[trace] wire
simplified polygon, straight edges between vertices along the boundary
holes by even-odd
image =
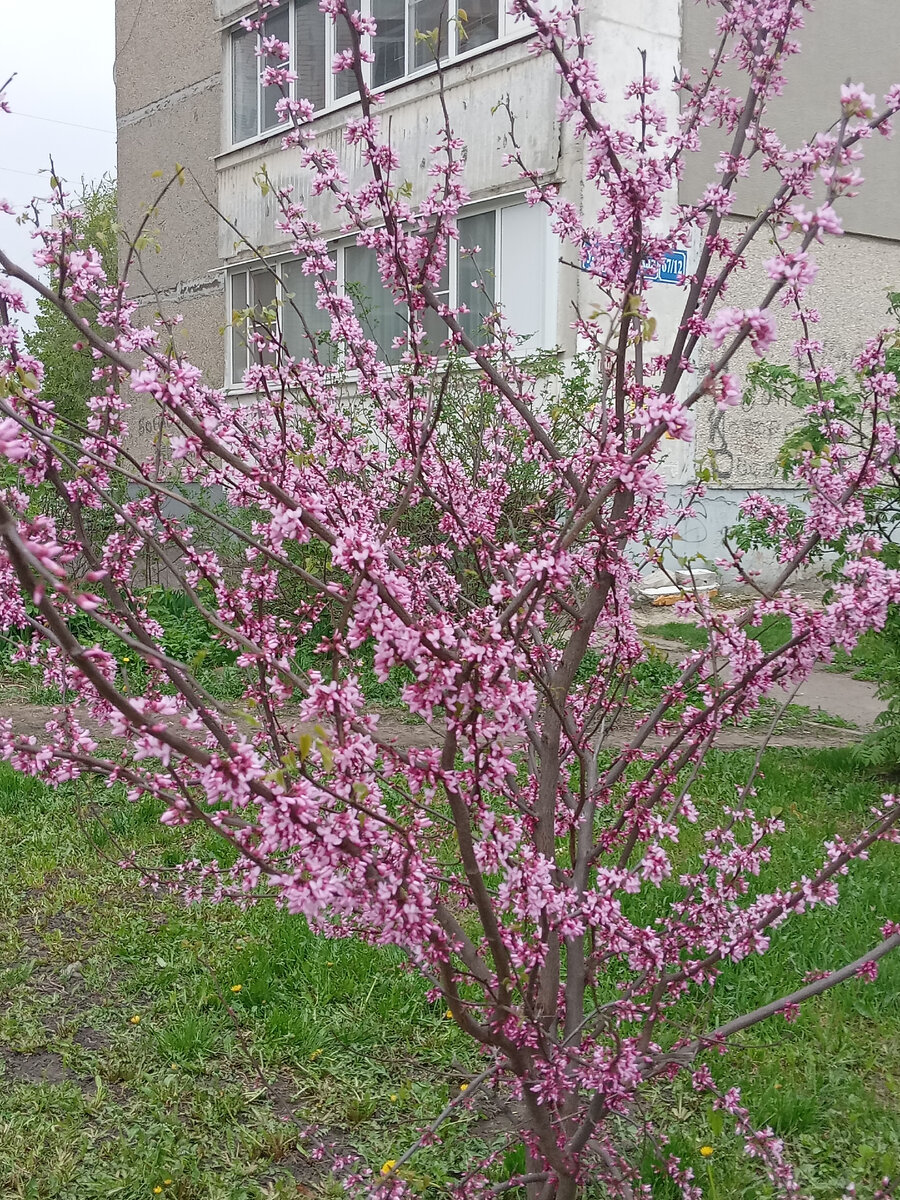
[[[29,114],[13,109],[10,114],[28,119],[51,123],[63,126],[101,133],[112,136],[116,136],[116,131],[104,128],[70,122],[41,116],[33,114]]]
[[[0,171],[19,174],[19,175],[28,176],[39,178],[44,174],[49,172],[42,173],[23,170],[4,166],[0,166]]]

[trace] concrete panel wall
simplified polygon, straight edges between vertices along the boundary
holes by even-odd
[[[135,0],[118,0],[116,7],[117,62],[118,186],[119,221],[130,238],[135,236],[148,209],[179,162],[185,169],[184,186],[172,186],[144,228],[149,240],[129,275],[131,296],[154,298],[142,314],[149,321],[157,308],[167,314],[182,313],[184,320],[178,344],[203,370],[212,386],[222,383],[224,359],[219,331],[224,319],[217,241],[218,219],[200,189],[215,203],[216,183],[214,157],[220,146],[221,94],[221,39],[216,25],[212,0],[154,0],[153,5]]]
[[[222,331],[224,299],[222,290],[219,286],[208,294],[190,297],[182,295],[163,300],[160,304],[140,308],[136,314],[136,323],[150,323],[155,317],[158,310],[167,316],[182,314],[183,322],[176,333],[176,347],[195,365],[203,371],[204,379],[212,385],[222,382],[224,352]],[[139,458],[152,454],[159,421],[159,409],[153,400],[144,393],[130,393],[132,408],[128,418],[129,428],[128,448],[130,453]]]
[[[673,569],[677,564],[675,559],[692,559],[700,555],[712,566],[713,561],[724,554],[724,537],[740,520],[740,507],[751,489],[735,488],[721,488],[710,491],[707,497],[692,504],[696,515],[679,523],[679,538],[675,543],[675,558],[667,556],[667,566]],[[776,578],[783,565],[777,563],[772,553],[766,550],[748,552],[743,560],[745,571],[757,573],[758,582],[764,586]],[[791,489],[771,487],[765,493],[778,503],[796,504],[801,507],[797,492]],[[815,579],[820,568],[814,564],[805,567],[794,575],[792,583]],[[669,503],[675,507],[680,501],[679,490],[672,488],[668,497]],[[723,582],[734,583],[737,579],[733,572],[721,571]]]
[[[824,342],[824,359],[844,371],[867,338],[887,323],[887,292],[900,290],[900,243],[846,234],[843,238],[830,238],[812,253],[820,269],[811,293],[811,303],[822,315],[813,335]],[[760,397],[751,406],[732,409],[722,414],[708,401],[698,410],[695,452],[698,461],[712,449],[722,486],[756,487],[781,484],[776,458],[788,430],[798,421],[798,412],[793,407]],[[761,265],[772,253],[772,246],[762,237],[748,255],[748,270],[740,274],[729,290],[726,302],[743,307],[756,306],[769,282]],[[771,361],[792,363],[791,348],[800,331],[787,310],[776,308],[773,312],[778,325],[779,343],[767,356]],[[745,223],[735,219],[725,223],[729,235],[738,237]],[[749,350],[736,364],[742,368],[754,357]],[[708,349],[698,357],[702,367],[710,360]]]
[[[788,145],[799,145],[817,130],[829,127],[840,116],[839,89],[848,80],[863,82],[879,101],[890,85],[900,80],[900,7],[895,0],[818,0],[812,13],[806,14],[806,27],[797,34],[803,53],[788,61],[786,94],[773,102],[768,119]],[[847,231],[888,238],[900,238],[900,141],[885,142],[878,136],[868,144],[862,170],[867,182],[858,197],[839,206]],[[683,63],[694,77],[709,63],[709,48],[716,43],[715,20],[718,9],[684,0]],[[714,176],[713,166],[726,142],[719,130],[705,129],[703,152],[688,157],[681,194],[683,202],[692,202]],[[738,212],[751,216],[773,191],[771,178],[754,171],[738,190]],[[725,70],[724,82],[733,83],[736,75]]]
[[[542,175],[557,176],[560,162],[560,139],[555,117],[560,82],[550,62],[529,57],[523,44],[517,43],[450,67],[446,74],[447,103],[455,132],[465,141],[465,183],[474,198],[480,200],[522,187],[515,168],[502,166],[502,157],[509,148],[506,113],[491,111],[502,98],[509,94],[527,159]],[[299,150],[282,151],[278,136],[218,156],[219,202],[223,212],[253,244],[276,249],[285,239],[275,228],[276,208],[270,196],[262,197],[252,178],[264,161],[275,184],[291,183],[327,236],[337,234],[340,225],[329,197],[310,195],[311,176],[300,168]],[[433,182],[426,173],[432,158],[429,149],[437,140],[443,124],[435,77],[427,75],[389,93],[378,114],[400,161],[396,182],[411,182],[413,203],[422,199]],[[354,189],[371,177],[358,148],[343,145],[343,124],[359,110],[352,105],[320,117],[314,124],[317,146],[335,151]],[[235,234],[223,224],[220,228],[219,255],[226,260],[235,258]]]
[[[120,125],[118,145],[119,209],[121,222],[132,237],[152,201],[179,162],[185,169],[185,183],[171,187],[147,226],[159,242],[159,252],[149,248],[142,253],[142,264],[148,276],[147,282],[134,278],[134,294],[143,294],[153,288],[165,289],[203,279],[219,263],[216,243],[218,219],[200,189],[215,203],[216,181],[212,159],[217,136],[220,96],[217,88],[143,117],[140,121]],[[153,171],[162,171],[165,178],[152,178]]]
[[[214,0],[116,0],[116,58],[115,73],[118,116],[130,113],[220,73],[220,45],[217,33]]]

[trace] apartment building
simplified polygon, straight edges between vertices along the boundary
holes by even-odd
[[[131,292],[154,307],[182,313],[181,343],[211,381],[238,393],[246,356],[242,330],[230,327],[230,312],[289,293],[315,326],[312,289],[275,226],[277,207],[255,182],[263,165],[274,184],[292,183],[334,247],[340,287],[359,286],[369,298],[369,319],[382,346],[388,347],[399,319],[379,284],[373,255],[342,237],[327,197],[311,197],[298,150],[281,151],[275,90],[261,88],[255,38],[238,24],[256,5],[235,0],[116,0],[120,221],[134,232],[160,184],[152,173],[185,166],[188,185],[170,190],[150,221],[158,247],[144,249]],[[389,0],[362,0],[378,21],[369,82],[386,93],[380,112],[415,200],[427,191],[429,154],[442,123],[432,49],[416,34],[441,29],[446,100],[454,128],[466,145],[466,185],[473,200],[460,221],[461,244],[481,246],[478,261],[452,255],[444,285],[451,304],[466,294],[473,270],[493,280],[494,297],[532,346],[573,354],[572,305],[592,303],[590,279],[566,266],[543,213],[524,204],[522,182],[502,158],[510,147],[508,103],[525,159],[543,179],[555,181],[578,205],[592,203],[580,146],[555,119],[561,83],[549,56],[535,59],[527,51],[527,31],[506,14],[501,0]],[[900,142],[877,142],[866,165],[867,189],[843,213],[848,236],[824,249],[817,295],[827,349],[846,361],[884,317],[886,291],[900,288]],[[896,50],[900,16],[894,0],[820,0],[803,36],[805,54],[791,63],[791,97],[774,111],[782,135],[797,141],[831,121],[840,84],[850,77],[879,93],[900,77]],[[674,489],[693,477],[698,462],[714,451],[718,475],[700,517],[683,531],[685,549],[714,554],[721,529],[730,522],[748,488],[779,488],[775,455],[795,411],[777,404],[760,403],[746,410],[701,413],[694,447],[673,443],[667,468]],[[663,80],[703,65],[714,38],[714,12],[690,0],[586,0],[584,18],[610,99],[610,119],[624,114],[623,88],[640,70],[640,51],[646,51],[648,70]],[[334,149],[354,185],[366,176],[360,157],[342,144],[342,128],[356,109],[352,77],[329,70],[341,37],[313,0],[284,0],[268,21],[268,31],[291,43],[298,94],[314,100],[317,144]],[[649,298],[663,335],[674,326],[684,296],[677,283],[689,261],[662,266]],[[709,179],[720,147],[712,136],[703,153],[689,161],[680,199],[693,199]],[[755,214],[769,180],[751,177],[740,190],[735,224]],[[731,301],[752,303],[760,276],[750,271]],[[285,341],[302,349],[300,325],[287,309],[283,315]],[[264,249],[279,278],[261,270],[241,239]],[[677,116],[677,98],[664,90],[660,100]],[[763,243],[756,249],[760,262],[770,251]],[[137,433],[150,438],[150,421]]]

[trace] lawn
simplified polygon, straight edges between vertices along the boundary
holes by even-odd
[[[212,854],[210,835],[164,829],[149,804],[134,805],[85,781],[54,792],[0,769],[0,856],[6,884],[0,897],[0,1196],[35,1198],[166,1197],[194,1200],[342,1194],[320,1165],[309,1160],[301,1129],[313,1121],[340,1147],[356,1147],[375,1169],[408,1146],[414,1128],[430,1120],[479,1066],[458,1030],[394,952],[312,937],[301,920],[279,913],[268,900],[245,912],[226,906],[185,908],[179,899],[150,893],[114,863],[128,849],[143,863],[173,865],[188,853]],[[711,1062],[720,1084],[743,1086],[752,1112],[784,1135],[807,1188],[815,1197],[839,1197],[850,1175],[862,1184],[898,1169],[900,1154],[900,957],[884,963],[876,984],[853,983],[807,1006],[793,1025],[781,1020],[753,1029],[735,1053]],[[832,968],[876,941],[881,921],[900,918],[896,848],[879,845],[870,863],[851,872],[839,910],[814,912],[778,933],[767,956],[728,970],[697,1019],[702,1030],[795,986],[808,970]],[[768,751],[758,805],[779,808],[802,832],[777,850],[775,865],[796,875],[821,860],[821,844],[836,828],[846,834],[860,826],[883,787],[860,773],[843,752]],[[651,1101],[676,1125],[672,1148],[694,1166],[713,1200],[769,1195],[727,1128],[721,1129],[685,1083],[662,1085]],[[410,1178],[429,1200],[436,1200],[459,1175],[477,1137],[485,1149],[499,1139],[502,1125],[489,1094],[450,1124],[442,1144],[416,1157]],[[706,822],[747,774],[749,753],[716,754],[692,792]],[[683,866],[696,850],[700,831],[679,848]],[[633,898],[651,917],[660,895]]]
[[[830,665],[829,670],[852,673],[858,679],[878,682],[882,678],[884,661],[891,650],[889,639],[881,631],[871,631],[861,636],[851,655],[839,648],[835,652],[834,662]],[[707,630],[693,622],[673,620],[652,625],[646,629],[647,635],[683,642],[692,649],[702,649],[708,645]],[[750,633],[760,644],[767,654],[783,645],[791,637],[791,626],[789,618],[782,616],[765,618],[761,625],[750,629]]]

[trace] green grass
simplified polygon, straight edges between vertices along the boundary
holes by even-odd
[[[306,1156],[298,1128],[314,1120],[341,1146],[355,1146],[375,1168],[407,1147],[414,1127],[424,1124],[478,1067],[471,1049],[395,952],[312,936],[301,919],[278,912],[269,901],[243,912],[231,906],[185,908],[177,899],[150,893],[108,859],[134,848],[140,862],[172,865],[190,852],[205,857],[219,849],[209,835],[161,828],[152,804],[132,805],[85,782],[52,792],[3,768],[0,776],[0,1060],[0,1196],[146,1199],[154,1195],[201,1200],[332,1194],[334,1186]],[[886,961],[874,986],[854,982],[806,1006],[794,1025],[777,1019],[748,1033],[733,1053],[709,1058],[721,1086],[741,1085],[753,1115],[785,1136],[807,1191],[818,1199],[838,1198],[848,1177],[862,1184],[896,1170],[900,1154],[900,956]],[[818,910],[778,931],[769,954],[727,969],[714,995],[682,1006],[678,1023],[701,1031],[796,986],[807,971],[833,968],[877,941],[881,922],[900,918],[896,847],[877,846],[869,863],[850,872],[838,910]],[[857,770],[844,752],[768,751],[756,805],[763,811],[779,806],[794,833],[780,842],[760,885],[815,869],[826,837],[859,829],[883,787]],[[726,1125],[721,1130],[684,1079],[661,1085],[650,1101],[673,1132],[673,1150],[693,1166],[710,1196],[750,1199],[770,1194]],[[722,803],[732,802],[754,756],[737,752],[713,756],[691,791],[702,815],[698,827],[686,830],[676,854],[679,870],[689,864]],[[417,1187],[428,1200],[437,1200],[489,1128],[475,1112],[451,1124],[442,1143],[415,1160]],[[674,885],[627,899],[643,922],[650,922]],[[78,817],[78,803],[96,804],[94,814]],[[698,1152],[707,1142],[716,1151],[707,1163]],[[665,1184],[655,1183],[655,1196],[670,1196]]]
[[[406,1149],[412,1128],[440,1111],[452,1091],[479,1069],[469,1046],[397,952],[313,936],[302,920],[277,911],[270,900],[244,913],[229,905],[186,908],[178,899],[147,893],[112,861],[125,849],[137,849],[141,862],[176,863],[189,852],[208,858],[219,844],[159,826],[153,806],[95,792],[104,822],[77,819],[76,799],[90,793],[83,783],[53,792],[0,768],[0,991],[0,1189],[2,1197],[144,1198],[155,1194],[187,1200],[297,1195],[297,1182],[320,1189],[324,1169],[308,1161],[298,1129],[313,1121],[364,1152],[376,1166]],[[425,1176],[446,1177],[467,1153],[463,1128],[479,1118],[474,1114],[457,1123],[442,1152],[426,1151],[417,1167]]]
[[[877,630],[863,635],[850,655],[840,649],[836,650],[834,662],[827,669],[844,673],[852,673],[855,678],[877,682],[881,677],[880,672],[889,649],[885,635]],[[701,649],[707,646],[708,640],[706,629],[692,622],[670,621],[648,627],[647,635],[679,641],[694,649]],[[750,632],[767,653],[784,644],[792,634],[788,617],[779,616],[766,619],[761,626]]]
[[[168,654],[189,668],[201,685],[219,699],[228,702],[240,701],[248,682],[256,683],[256,674],[235,665],[236,652],[228,650],[184,593],[156,587],[145,590],[149,613],[164,629],[162,644]],[[21,632],[11,637],[0,637],[0,700],[49,705],[61,702],[59,692],[44,687],[41,671],[28,663],[13,663],[13,652],[25,637]],[[406,666],[394,667],[385,681],[377,677],[374,667],[375,643],[370,639],[353,652],[352,664],[368,703],[379,708],[402,707],[402,689],[415,678]],[[97,643],[112,653],[118,664],[118,682],[127,693],[136,694],[144,690],[149,676],[141,656],[123,645],[115,635],[98,628],[89,615],[80,612],[73,622],[73,629],[87,645]],[[333,667],[330,657],[316,654],[316,647],[333,632],[328,619],[323,617],[298,643],[294,663],[296,670],[318,669],[327,676]]]
[[[706,629],[692,622],[671,621],[649,627],[648,634],[680,641],[695,649],[707,647],[708,638]],[[792,636],[789,618],[780,616],[766,619],[759,627],[751,629],[751,636],[760,643],[763,650],[767,653],[784,644]]]
[[[848,1179],[870,1187],[885,1174],[900,1175],[900,954],[883,960],[876,984],[853,981],[804,1006],[795,1024],[778,1017],[749,1031],[728,1056],[707,1059],[721,1087],[740,1086],[747,1105],[759,1126],[768,1122],[787,1140],[790,1159],[798,1164],[805,1195],[838,1200]],[[880,941],[880,924],[900,917],[897,847],[877,845],[868,864],[856,864],[841,885],[841,902],[836,910],[820,908],[789,923],[774,935],[768,953],[727,967],[713,992],[697,1013],[696,997],[675,1011],[675,1022],[701,1033],[798,986],[807,972],[834,969]],[[771,866],[763,869],[760,888],[813,871],[822,861],[822,844],[838,830],[845,838],[863,826],[883,787],[850,767],[847,751],[767,751],[756,806],[762,813],[778,807],[790,831],[776,840]],[[691,1162],[711,1195],[746,1200],[772,1195],[727,1125],[720,1131],[707,1106],[698,1104],[687,1079],[679,1079],[656,1098],[666,1117],[679,1116],[672,1148]],[[745,751],[714,755],[692,794],[700,812],[698,826],[685,831],[676,858],[676,872],[694,859],[703,831],[721,804],[746,778],[754,753]],[[676,889],[670,882],[658,892],[645,892],[633,900],[635,916],[649,923]],[[700,1144],[712,1145],[715,1152],[708,1164],[697,1153]],[[710,1190],[706,1168],[712,1163],[716,1192]],[[654,1194],[674,1197],[662,1184]]]

